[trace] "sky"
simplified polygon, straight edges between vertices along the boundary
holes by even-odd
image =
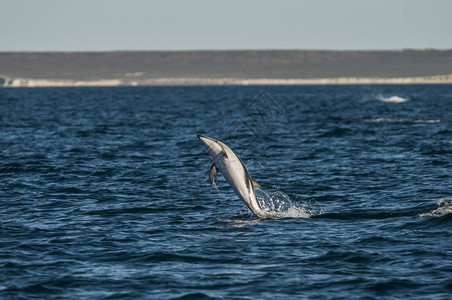
[[[0,0],[0,51],[104,51],[127,50],[221,50],[268,49],[352,50],[384,50],[433,48],[438,49],[452,49],[452,0],[277,0],[272,1],[260,0],[54,0]]]

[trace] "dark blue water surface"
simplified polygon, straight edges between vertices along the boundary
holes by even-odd
[[[299,299],[451,299],[452,293],[452,85],[404,86],[304,86],[214,87],[54,88],[0,89],[0,299]],[[250,213],[219,173],[215,186],[209,185],[207,172],[212,163],[196,134],[207,135],[224,141],[242,158],[250,173],[268,193],[267,205],[280,212],[273,218],[259,220]]]

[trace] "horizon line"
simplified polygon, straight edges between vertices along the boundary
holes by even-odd
[[[0,53],[97,53],[130,52],[251,52],[255,51],[270,52],[274,52],[278,51],[283,52],[297,51],[316,52],[398,52],[421,51],[425,52],[432,51],[452,51],[452,48],[434,48],[430,47],[420,48],[412,48],[408,47],[406,48],[389,48],[385,49],[381,48],[375,49],[337,49],[293,48],[260,48],[238,49],[168,49],[164,50],[164,49],[159,50],[155,49],[142,50],[128,49],[106,50],[0,50]]]

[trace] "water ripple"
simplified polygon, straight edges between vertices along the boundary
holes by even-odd
[[[0,89],[0,299],[249,299],[253,298],[304,299],[449,299],[451,292],[451,252],[452,120],[451,86],[381,86],[161,87]],[[209,184],[206,163],[209,159],[195,134],[206,134],[223,140],[235,150],[264,189],[259,196],[260,202],[271,218],[259,219],[252,215],[219,174],[214,188]]]

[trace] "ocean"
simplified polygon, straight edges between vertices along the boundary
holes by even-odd
[[[452,85],[335,85],[329,86],[205,86],[159,87],[0,88],[0,299],[452,299]],[[211,186],[207,175],[212,161],[196,134],[201,134],[223,141],[242,159],[252,177],[262,185],[258,200],[273,215],[260,220],[251,213],[220,174]]]

